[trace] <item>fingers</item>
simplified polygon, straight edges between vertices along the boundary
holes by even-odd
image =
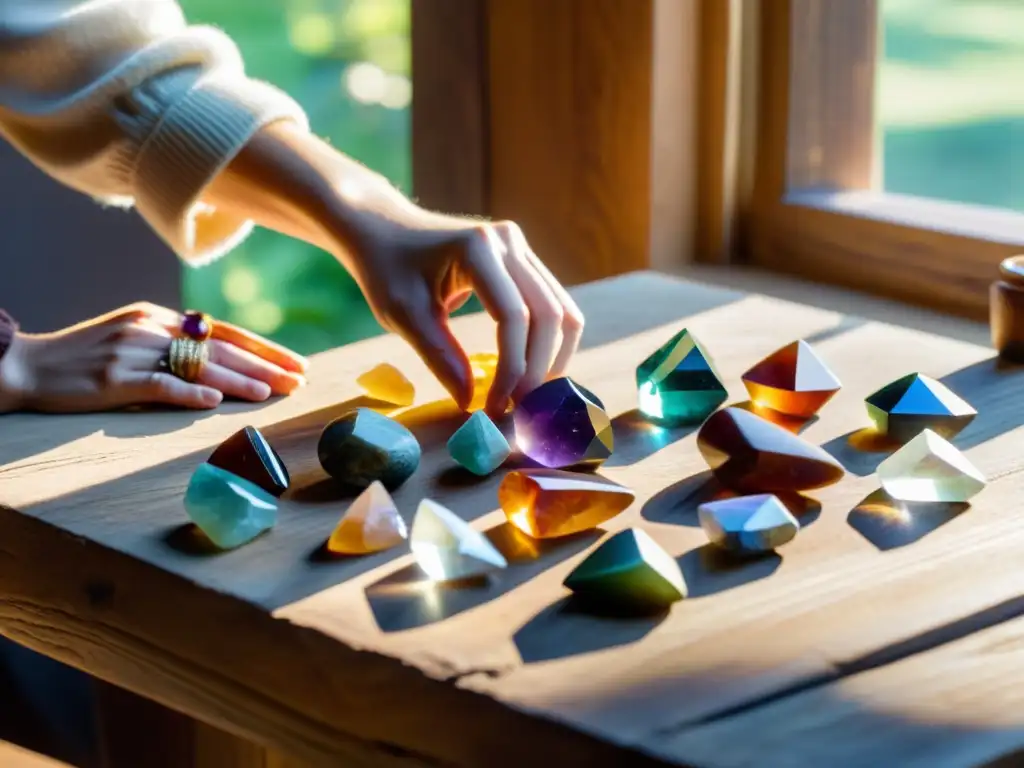
[[[425,286],[419,285],[407,289],[401,299],[389,303],[387,314],[388,325],[411,345],[462,409],[468,409],[472,396],[473,379],[468,357],[450,330],[447,314],[442,307],[438,306]]]
[[[278,395],[287,395],[305,384],[305,379],[300,374],[288,371],[265,359],[229,343],[219,340],[211,340],[210,347],[210,361],[258,382],[263,382],[269,385],[271,394]]]
[[[511,223],[496,224],[496,230],[506,244],[505,262],[510,275],[518,287],[529,311],[529,324],[525,371],[513,392],[513,399],[517,401],[542,383],[546,379],[560,341],[563,312],[561,304],[553,292],[528,258],[529,248],[518,226]]]
[[[139,403],[151,403],[176,406],[192,409],[209,409],[217,407],[223,399],[222,393],[215,388],[186,382],[168,373],[149,371],[128,371],[123,374],[120,384],[126,396],[124,404]]]
[[[537,273],[544,281],[561,307],[561,332],[562,340],[561,345],[549,371],[549,376],[556,377],[565,375],[568,365],[578,348],[582,337],[585,325],[584,315],[569,293],[553,275],[547,267],[532,250],[527,250],[527,259],[533,266]]]
[[[494,379],[487,399],[486,410],[494,418],[503,414],[513,393],[527,369],[526,359],[530,321],[530,311],[502,256],[505,247],[497,233],[490,226],[482,226],[475,231],[466,248],[465,267],[472,279],[473,286],[485,309],[497,324],[499,357]]]

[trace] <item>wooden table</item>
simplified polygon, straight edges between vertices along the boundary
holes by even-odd
[[[997,367],[988,348],[757,296],[639,274],[578,289],[589,326],[572,374],[599,394],[615,417],[616,451],[601,473],[637,490],[637,503],[605,529],[642,525],[681,562],[692,596],[655,619],[610,620],[573,612],[560,582],[603,533],[534,545],[512,534],[495,502],[499,475],[474,483],[452,467],[443,445],[460,419],[419,361],[394,337],[379,338],[319,355],[307,390],[264,407],[228,406],[213,414],[156,413],[58,417],[13,416],[0,420],[0,630],[15,640],[273,751],[277,765],[374,766],[797,766],[973,766],[1024,750],[1024,429],[1024,372]],[[843,482],[817,493],[799,537],[775,556],[737,566],[712,553],[694,517],[707,474],[691,430],[651,430],[635,415],[635,364],[685,325],[713,351],[735,402],[745,399],[739,375],[761,356],[798,337],[812,342],[846,386],[803,435],[834,453],[849,470]],[[424,589],[405,550],[345,561],[325,558],[321,546],[346,504],[319,468],[314,447],[325,422],[363,400],[355,376],[382,360],[396,364],[417,383],[420,404],[397,416],[414,429],[425,449],[421,469],[394,497],[405,514],[428,494],[489,533],[511,564],[488,588]],[[875,468],[884,455],[852,448],[848,437],[867,424],[862,399],[877,387],[912,370],[938,377],[980,409],[980,417],[955,440],[991,480],[967,511],[940,506],[895,509],[878,503]],[[191,473],[219,441],[248,423],[262,427],[292,470],[293,486],[272,533],[234,552],[211,554],[188,526],[181,499]],[[471,349],[492,349],[494,328],[482,316],[459,319],[457,331]],[[221,766],[266,765],[261,747],[250,746],[249,756],[209,762]]]

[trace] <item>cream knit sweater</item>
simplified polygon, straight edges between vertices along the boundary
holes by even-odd
[[[303,110],[287,95],[267,84],[247,78],[239,52],[231,40],[215,28],[188,26],[175,0],[0,0],[0,133],[48,175],[104,203],[127,207],[133,205],[153,228],[181,257],[196,264],[209,261],[232,247],[250,231],[251,223],[205,207],[199,201],[204,188],[262,126],[283,118],[307,125]]]

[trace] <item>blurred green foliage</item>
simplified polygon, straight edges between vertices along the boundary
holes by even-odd
[[[879,116],[886,190],[1024,210],[1024,21],[1022,0],[882,0],[884,50],[879,75]],[[410,0],[181,0],[190,21],[218,25],[238,42],[251,75],[271,82],[295,97],[307,109],[314,130],[345,152],[381,172],[406,192],[410,190]],[[307,354],[381,332],[355,284],[333,258],[311,246],[260,230],[234,252],[210,267],[185,272],[186,303],[246,326]]]

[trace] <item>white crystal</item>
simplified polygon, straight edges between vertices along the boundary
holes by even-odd
[[[484,575],[493,570],[507,567],[507,561],[486,537],[448,509],[430,499],[423,499],[420,503],[413,522],[410,540],[411,549],[419,567],[434,581],[446,581],[472,578]]]

